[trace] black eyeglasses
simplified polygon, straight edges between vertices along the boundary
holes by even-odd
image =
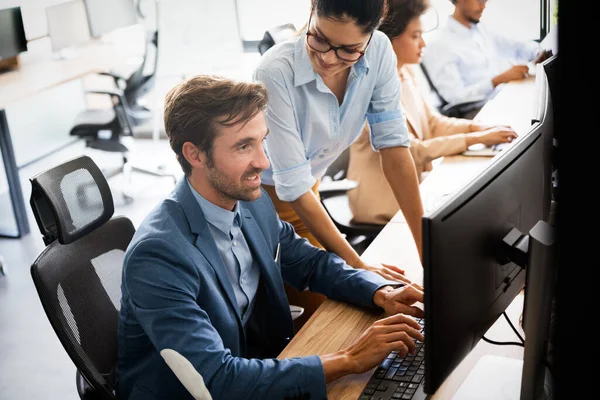
[[[337,47],[332,45],[326,40],[309,31],[312,14],[312,10],[307,27],[307,34],[306,32],[308,46],[313,50],[320,53],[326,53],[333,49],[336,57],[345,62],[356,62],[364,55],[374,33],[372,33],[363,50],[352,49],[342,46]]]

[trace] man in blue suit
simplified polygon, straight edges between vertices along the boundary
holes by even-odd
[[[119,359],[116,376],[117,394],[121,400],[192,399],[190,392],[161,356],[167,350],[181,354],[202,377],[213,399],[326,399],[326,383],[345,375],[366,372],[380,363],[393,350],[406,354],[415,350],[414,339],[424,340],[419,326],[410,315],[422,317],[423,313],[414,303],[423,300],[422,288],[415,284],[387,280],[372,272],[352,268],[336,255],[315,247],[295,233],[291,225],[279,219],[268,195],[262,193],[260,173],[270,165],[262,144],[268,132],[264,116],[268,95],[261,83],[237,82],[215,76],[196,76],[176,86],[167,95],[165,105],[165,127],[170,143],[185,174],[169,198],[161,202],[142,222],[126,252],[122,280],[122,295],[118,329]],[[294,334],[291,314],[284,288],[284,280],[298,290],[309,289],[359,306],[384,309],[389,316],[379,320],[349,347],[337,353],[277,360],[277,356]]]

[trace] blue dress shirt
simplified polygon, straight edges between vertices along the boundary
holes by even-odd
[[[187,180],[191,191],[198,202],[208,223],[209,228],[214,239],[232,284],[239,309],[245,325],[252,311],[260,277],[260,269],[254,259],[241,230],[242,219],[239,210],[239,204],[236,203],[233,211],[229,211],[216,205],[202,197]]]
[[[468,28],[449,16],[446,24],[437,31],[433,33],[430,42],[424,51],[422,62],[441,96],[447,101],[452,104],[493,98],[501,86],[494,88],[492,78],[509,69],[512,64],[525,64],[534,60],[542,48],[540,44],[534,41],[522,41],[516,40],[487,28],[483,21]]]
[[[293,201],[310,190],[317,180],[322,177],[329,165],[360,136],[364,124],[367,119],[371,129],[371,143],[376,152],[383,148],[410,145],[406,123],[400,104],[400,82],[397,71],[397,61],[389,40],[381,31],[375,31],[365,55],[351,67],[343,102],[339,105],[338,99],[324,83],[321,77],[315,71],[308,56],[305,43],[306,31],[292,40],[274,46],[263,55],[254,73],[254,80],[263,82],[267,88],[269,101],[266,118],[270,132],[266,139],[266,149],[271,165],[261,176],[263,183],[275,186],[278,197],[284,201]]]

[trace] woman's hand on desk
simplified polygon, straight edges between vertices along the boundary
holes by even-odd
[[[488,147],[496,144],[505,143],[509,143],[517,138],[517,134],[512,127],[499,125],[493,127],[471,132],[467,134],[467,147],[480,143]],[[473,128],[480,127],[480,126],[473,124]]]
[[[362,263],[358,268],[360,268],[374,272],[387,279],[402,282],[407,284],[411,284],[411,280],[405,276],[405,270],[402,269],[396,266],[381,263],[371,264]]]
[[[392,315],[401,313],[415,317],[422,318],[424,314],[423,310],[415,305],[417,303],[424,303],[423,288],[416,283],[411,283],[411,284],[395,288],[389,286],[385,286],[376,291],[373,297],[373,301],[375,305],[384,309],[386,315]]]

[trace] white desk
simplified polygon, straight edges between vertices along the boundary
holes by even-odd
[[[124,46],[118,43],[119,36],[109,36],[108,39],[96,40],[77,48],[75,57],[68,59],[61,59],[50,53],[49,48],[31,46],[39,52],[25,53],[21,58],[19,69],[0,74],[0,149],[6,175],[8,190],[16,227],[8,230],[0,228],[0,237],[8,237],[17,238],[29,232],[29,225],[19,177],[19,168],[21,164],[15,151],[14,142],[15,135],[25,135],[32,124],[41,129],[51,129],[53,125],[46,120],[44,114],[54,116],[53,112],[45,108],[44,103],[59,108],[73,106],[52,99],[54,91],[68,90],[72,100],[74,92],[81,107],[85,107],[85,100],[83,96],[83,83],[76,87],[76,81],[96,72],[109,70],[125,64],[132,58],[138,58],[143,52],[143,43]],[[10,120],[10,114],[20,115],[19,121]],[[11,132],[11,126],[25,128]],[[9,211],[3,207],[2,213]],[[64,136],[68,136],[67,130]]]

